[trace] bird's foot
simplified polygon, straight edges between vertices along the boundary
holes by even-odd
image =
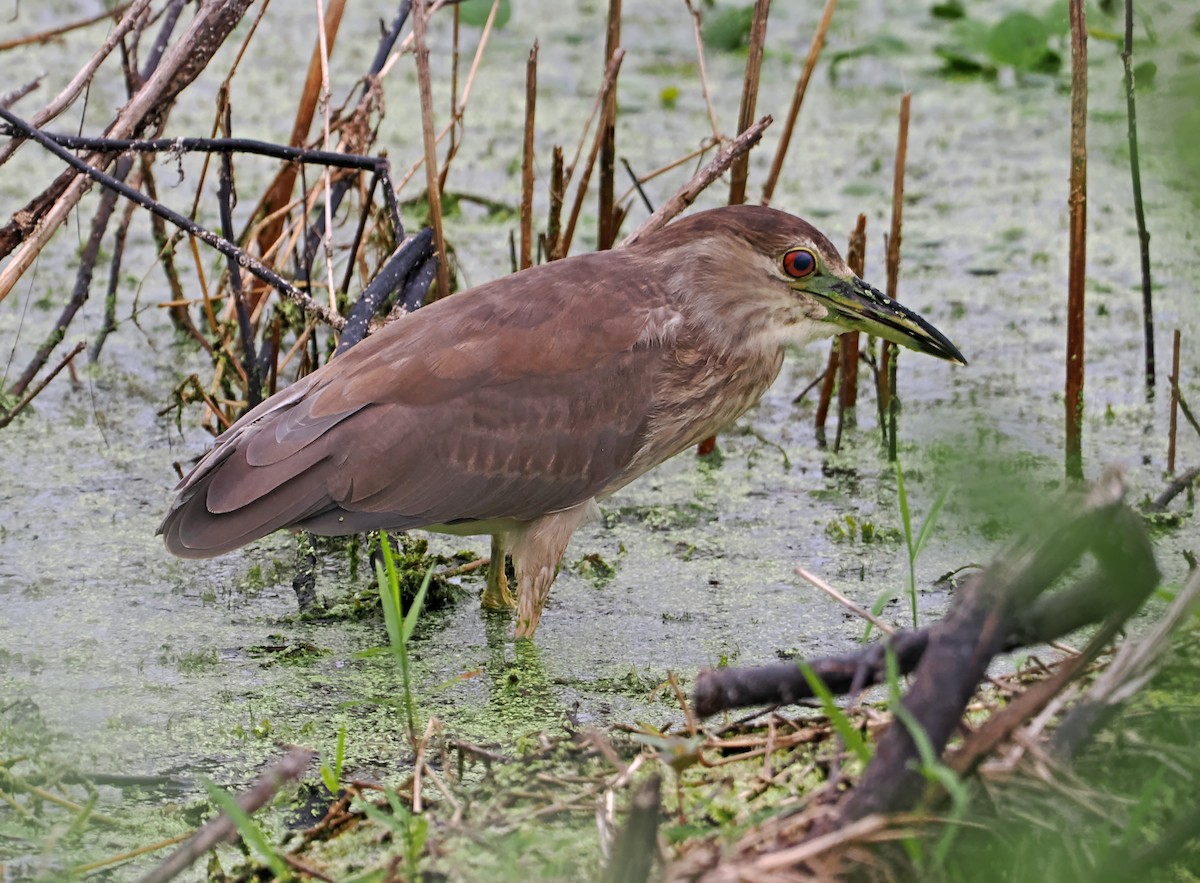
[[[498,610],[511,609],[516,608],[517,603],[510,591],[505,571],[505,556],[501,549],[497,555],[497,548],[493,544],[493,555],[488,567],[486,584],[481,601],[482,608]]]

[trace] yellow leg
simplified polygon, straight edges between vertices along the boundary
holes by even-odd
[[[482,598],[482,607],[490,609],[511,609],[516,607],[516,602],[509,589],[505,571],[505,560],[506,556],[505,545],[500,535],[492,535],[491,558],[488,569],[486,586]]]

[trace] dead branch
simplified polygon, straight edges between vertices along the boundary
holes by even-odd
[[[88,163],[59,145],[56,141],[5,110],[0,109],[0,119],[28,135],[73,168],[84,173],[87,179],[94,180],[170,222],[228,257],[233,257],[240,265],[312,314],[338,330],[344,327],[345,320],[284,279],[258,260],[248,255],[231,242],[203,228],[186,217],[154,200]],[[6,268],[5,273],[18,261],[15,257]]]
[[[807,661],[834,694],[849,693],[857,676],[865,685],[880,683],[886,678],[886,652],[891,649],[902,675],[918,669],[934,641],[953,633],[963,620],[973,620],[984,614],[961,612],[991,602],[1011,609],[1004,630],[996,636],[998,652],[1053,640],[1114,613],[1129,617],[1158,578],[1147,536],[1137,517],[1114,498],[1093,497],[1074,518],[1048,535],[1043,531],[1021,538],[987,570],[972,577],[960,590],[945,620],[925,629],[900,631],[884,642],[847,654]],[[692,695],[696,712],[704,717],[733,708],[794,703],[814,695],[798,666],[786,663],[754,668],[708,670],[700,673]],[[1059,591],[1038,596],[1089,548],[1103,562],[1099,572]],[[1030,595],[1019,604],[1005,598],[1012,591]],[[1110,484],[1120,480],[1113,476],[1105,480]],[[969,684],[972,693],[978,680]]]
[[[164,117],[175,98],[205,67],[244,14],[252,0],[215,0],[201,5],[183,36],[163,54],[162,61],[151,77],[147,79],[106,129],[106,133],[117,139],[137,135],[153,121]],[[6,228],[0,229],[0,257],[15,252],[0,274],[0,302],[4,299],[40,253],[91,185],[90,176],[79,176],[80,169],[72,162],[72,170],[65,171],[50,187],[18,213]],[[88,168],[111,161],[91,155],[81,162]],[[125,18],[132,21],[143,4],[137,4]]]
[[[175,878],[216,845],[235,836],[237,832],[235,823],[223,813],[199,829],[187,843],[141,879],[138,883],[165,883]],[[260,776],[250,788],[237,798],[237,805],[247,814],[251,814],[272,800],[281,785],[302,775],[317,754],[314,750],[294,746],[286,756]]]
[[[751,126],[724,148],[703,168],[686,183],[635,231],[620,243],[622,247],[632,245],[646,235],[664,227],[672,219],[692,204],[703,190],[724,173],[738,156],[743,155],[758,143],[767,127],[772,123],[772,117],[767,115]]]
[[[66,354],[48,375],[9,410],[0,415],[0,429],[6,427],[73,359],[76,355],[84,349],[87,343],[80,340],[70,352]]]

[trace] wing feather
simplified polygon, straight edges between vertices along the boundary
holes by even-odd
[[[655,392],[669,344],[681,323],[668,294],[653,287],[639,268],[598,255],[545,265],[445,299],[385,328],[242,418],[184,481],[160,531],[176,554],[218,554],[284,526],[299,525],[325,533],[350,533],[369,527],[401,528],[458,521],[531,518],[580,503],[610,486],[636,456],[655,410]]]

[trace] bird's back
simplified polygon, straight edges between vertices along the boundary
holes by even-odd
[[[293,526],[335,535],[382,527],[394,529],[501,518],[526,519],[588,499],[621,475],[641,448],[669,338],[679,319],[669,299],[632,263],[606,253],[556,262],[449,297],[387,326],[325,366],[268,400],[235,423],[176,489],[178,494],[160,529],[171,552],[190,558],[221,554],[280,528]]]

